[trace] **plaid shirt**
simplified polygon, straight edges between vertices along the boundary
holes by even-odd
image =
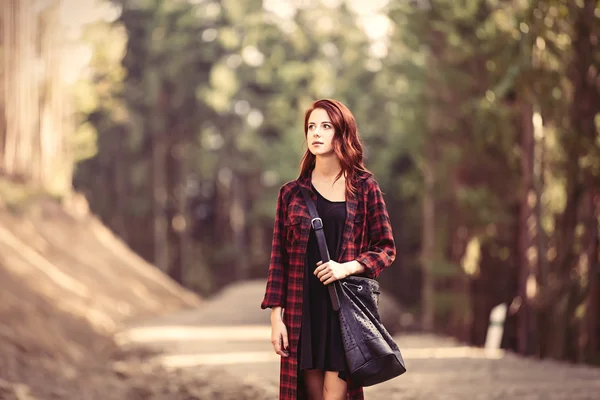
[[[316,198],[310,187],[310,177],[301,177],[296,180],[286,183],[281,187],[278,198],[270,262],[265,296],[261,305],[262,309],[279,306],[284,308],[284,322],[287,328],[289,343],[289,357],[282,357],[280,375],[280,400],[293,400],[305,398],[304,389],[298,385],[298,346],[302,317],[303,286],[305,255],[311,227],[309,213],[300,190],[300,186],[308,188],[315,202]],[[356,260],[365,267],[365,277],[376,278],[382,270],[390,265],[395,259],[395,246],[390,221],[381,191],[375,178],[369,174],[360,179],[356,195],[347,194],[346,199],[347,218],[343,234],[340,263]],[[362,388],[354,385],[349,381],[348,400],[359,400],[364,398]]]

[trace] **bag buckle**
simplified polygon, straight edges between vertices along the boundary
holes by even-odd
[[[323,224],[321,218],[317,217],[312,219],[311,222],[312,227],[316,230],[321,229],[323,228]]]

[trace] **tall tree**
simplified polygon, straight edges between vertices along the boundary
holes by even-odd
[[[31,0],[9,0],[2,3],[0,19],[2,23],[2,72],[3,80],[1,101],[3,113],[0,135],[0,171],[11,177],[23,180],[59,195],[70,190],[74,157],[71,147],[75,126],[69,106],[69,89],[63,81],[62,55],[63,51],[63,33],[59,12],[61,0],[42,2]]]

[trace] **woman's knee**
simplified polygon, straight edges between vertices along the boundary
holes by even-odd
[[[304,381],[308,396],[309,400],[323,400],[324,375],[323,371],[317,370],[306,370],[304,374]]]
[[[342,400],[346,399],[347,393],[347,382],[339,378],[338,372],[325,371],[323,387],[323,400]]]

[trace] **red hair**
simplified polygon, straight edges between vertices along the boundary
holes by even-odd
[[[308,131],[308,124],[311,113],[316,109],[324,109],[327,113],[335,130],[333,141],[333,149],[341,164],[341,171],[336,177],[336,181],[342,176],[346,176],[346,191],[355,194],[357,190],[357,183],[359,178],[363,175],[370,172],[364,167],[363,154],[363,147],[358,134],[357,125],[354,117],[348,108],[338,101],[330,99],[322,99],[314,102],[305,114],[304,123],[304,133],[306,138]],[[301,161],[300,175],[308,177],[315,166],[316,157],[307,149]]]

